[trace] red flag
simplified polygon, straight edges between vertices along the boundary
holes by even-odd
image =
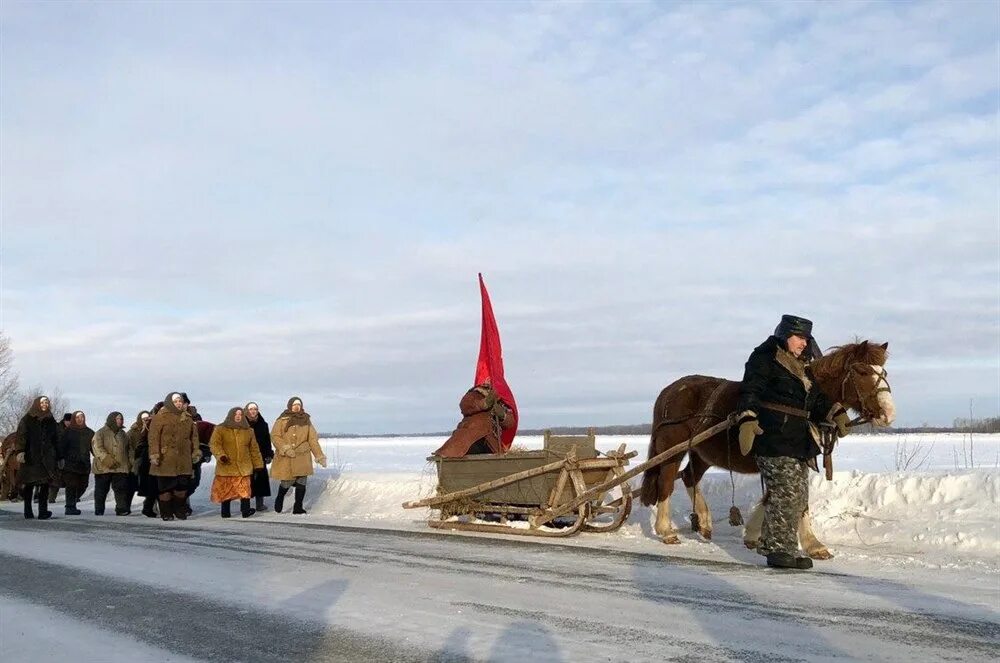
[[[482,303],[482,327],[481,344],[474,384],[479,385],[488,380],[499,397],[513,411],[514,425],[501,432],[501,443],[505,450],[510,447],[516,432],[518,420],[518,413],[513,394],[505,379],[500,337],[489,296],[481,272],[479,278]]]

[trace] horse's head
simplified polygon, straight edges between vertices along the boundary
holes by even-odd
[[[877,426],[890,426],[895,419],[895,408],[885,367],[888,344],[873,344],[866,340],[833,348],[829,354],[813,362],[811,372],[830,398],[859,413],[863,419],[869,420]]]

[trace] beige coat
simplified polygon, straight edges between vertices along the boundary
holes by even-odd
[[[216,476],[236,476],[240,477],[251,476],[254,470],[264,468],[264,463],[252,429],[235,429],[216,425],[210,441],[210,449],[216,460]],[[222,457],[227,457],[229,462],[223,462]]]
[[[94,459],[92,465],[93,475],[116,473],[126,474],[131,472],[134,461],[135,448],[125,430],[121,429],[116,432],[112,431],[108,426],[104,426],[96,432],[91,443],[91,449]]]
[[[197,431],[193,420],[185,413],[173,413],[164,407],[153,417],[149,427],[149,452],[151,464],[150,472],[151,476],[163,476],[168,477],[189,476],[193,475],[193,465],[201,456]]]
[[[276,419],[271,432],[272,443],[275,450],[275,456],[270,469],[271,479],[289,481],[302,476],[313,475],[313,458],[325,468],[327,460],[319,444],[317,431],[312,424],[291,424],[289,418],[283,416]]]

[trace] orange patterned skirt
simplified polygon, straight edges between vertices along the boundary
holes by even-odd
[[[239,499],[249,499],[251,496],[250,476],[215,476],[212,486],[211,496],[212,502],[219,503]]]

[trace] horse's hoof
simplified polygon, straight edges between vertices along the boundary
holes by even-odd
[[[808,555],[811,558],[817,560],[828,560],[834,557],[832,553],[826,548],[823,548],[818,550],[809,552]]]
[[[711,540],[712,538],[712,531],[711,529],[707,529],[705,530],[700,530],[699,533],[703,538],[707,540]]]
[[[691,524],[691,528],[693,532],[700,532],[700,520],[697,514],[691,512],[689,519]]]
[[[661,540],[665,544],[671,545],[680,544],[681,542],[679,538],[676,534],[669,534],[664,536],[663,536]]]
[[[744,540],[744,544],[747,549],[754,550],[758,547],[758,541]]]

